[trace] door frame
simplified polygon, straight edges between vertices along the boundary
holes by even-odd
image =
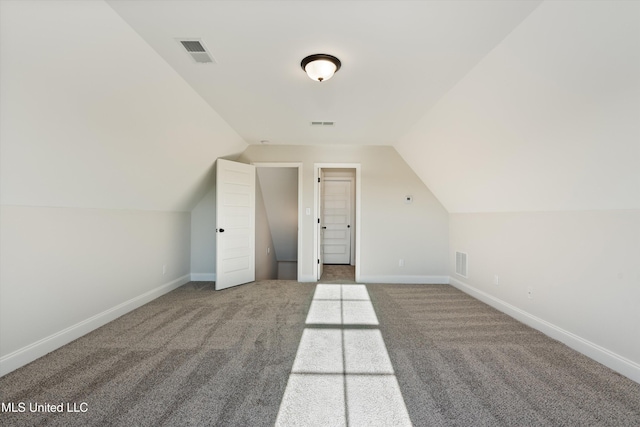
[[[299,283],[302,276],[301,271],[302,261],[302,234],[300,231],[301,226],[303,223],[303,211],[302,207],[303,193],[303,183],[302,179],[303,175],[303,163],[299,162],[252,162],[251,164],[258,168],[297,168],[298,172],[298,193],[297,197],[298,209],[297,247],[297,280]]]
[[[318,265],[320,246],[320,242],[318,237],[321,224],[318,222],[321,214],[319,210],[319,198],[321,194],[320,189],[319,181],[322,169],[355,169],[355,237],[354,241],[355,247],[355,281],[359,283],[361,264],[360,255],[361,251],[360,236],[362,235],[361,224],[361,163],[314,163],[314,178],[313,182],[314,186],[314,231],[313,235],[314,240],[313,261],[312,259],[314,277],[318,279]]]

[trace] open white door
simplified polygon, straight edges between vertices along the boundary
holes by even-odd
[[[217,159],[216,206],[216,274],[215,289],[219,290],[254,281],[255,277],[255,166],[221,159]]]

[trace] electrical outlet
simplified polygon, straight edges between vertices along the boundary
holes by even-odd
[[[267,254],[270,254],[270,247],[267,247],[267,251],[266,249]]]
[[[165,275],[166,273],[166,265],[163,265],[162,270],[162,274]]]
[[[496,273],[496,275],[494,275],[494,283],[495,285],[499,285],[499,277]]]
[[[399,259],[399,264],[398,262],[399,267],[404,267],[404,259]]]
[[[528,287],[527,290],[527,298],[529,299],[533,299],[533,289],[532,287]]]

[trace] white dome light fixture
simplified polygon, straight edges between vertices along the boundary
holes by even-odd
[[[305,57],[300,64],[302,68],[312,80],[321,82],[329,79],[341,68],[341,63],[339,59],[331,55],[323,54],[316,54]]]

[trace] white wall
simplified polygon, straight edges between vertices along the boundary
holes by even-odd
[[[215,207],[216,199],[215,181],[211,188],[194,208],[191,212],[191,280],[198,281],[215,281],[216,247],[216,211]]]
[[[297,261],[298,249],[298,168],[288,167],[257,167],[256,171],[264,199],[266,214],[273,239],[273,244],[278,261]]]
[[[245,143],[104,1],[0,1],[0,225],[0,301],[0,375],[26,363],[189,280],[190,260],[190,211],[211,187],[214,159],[244,150]]]
[[[120,210],[15,206],[2,206],[0,212],[0,284],[0,373],[4,374],[67,343],[115,318],[188,281],[189,268],[190,222],[189,213],[153,212]]]
[[[268,219],[267,210],[263,193],[262,185],[256,173],[256,205],[255,228],[256,232],[255,241],[255,247],[256,251],[255,258],[255,281],[278,279],[278,265],[276,252],[274,248],[275,245],[271,227]]]
[[[446,95],[398,143],[395,147],[451,213],[450,269],[453,283],[565,342],[640,382],[640,353],[637,328],[640,281],[637,264],[640,242],[640,15],[640,3],[613,1],[567,1],[543,3]],[[468,251],[470,276],[457,282],[452,263],[455,250]],[[535,288],[532,301],[524,296],[528,286]],[[492,286],[494,273],[499,275],[501,286]]]
[[[452,282],[472,294],[483,293],[488,302],[601,362],[640,382],[640,262],[640,210],[606,211],[452,214],[450,220],[450,259]],[[468,279],[455,275],[455,251],[467,252],[468,256]],[[532,299],[527,296],[528,288],[532,290]],[[494,282],[498,274],[498,285]]]
[[[448,214],[438,201],[400,157],[393,148],[376,146],[278,146],[252,145],[238,158],[242,162],[303,162],[303,198],[301,208],[314,210],[314,163],[361,163],[361,201],[362,205],[361,236],[361,280],[367,282],[440,282],[448,280]],[[314,217],[305,215],[300,228],[302,235],[302,258],[298,260],[302,280],[314,281]],[[407,193],[414,196],[413,204],[404,204],[404,198]],[[397,261],[402,258],[405,262],[405,267],[399,267]]]

